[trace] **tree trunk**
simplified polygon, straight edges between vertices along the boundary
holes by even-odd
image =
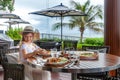
[[[80,27],[80,34],[81,32],[80,37],[80,42],[82,45],[83,35],[84,31],[84,27]]]
[[[80,42],[82,45],[83,35],[83,30],[80,35]]]

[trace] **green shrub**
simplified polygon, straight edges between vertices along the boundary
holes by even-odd
[[[84,40],[84,44],[88,44],[97,45],[101,46],[104,45],[104,39],[102,38],[87,38]]]
[[[14,40],[20,40],[22,38],[22,34],[21,36],[20,33],[22,30],[22,28],[13,28],[15,29],[11,28],[5,33]]]
[[[78,50],[81,50],[82,48],[82,46],[103,46],[104,44],[104,39],[102,38],[86,38],[83,43],[84,44],[80,44],[80,42],[78,42],[77,47]]]
[[[81,50],[82,48],[82,46],[94,46],[96,45],[88,44],[79,44],[78,42],[77,46],[77,50]]]

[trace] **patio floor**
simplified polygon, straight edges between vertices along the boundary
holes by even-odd
[[[0,71],[0,80],[3,80],[3,71]]]
[[[54,76],[56,75],[52,76],[52,80],[71,80],[71,74],[69,73],[59,73],[59,77]]]
[[[67,73],[58,73],[60,74],[59,78],[57,77],[55,76],[57,75],[52,76],[52,80],[71,80],[71,74]],[[0,71],[0,80],[3,80],[3,71]]]

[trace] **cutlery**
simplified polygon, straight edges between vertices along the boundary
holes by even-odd
[[[72,61],[72,62],[64,66],[66,67],[64,68],[68,67],[66,68],[70,68],[76,63]]]

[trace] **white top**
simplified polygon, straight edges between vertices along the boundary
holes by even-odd
[[[20,46],[20,51],[19,55],[20,57],[20,61],[24,62],[25,61],[26,61],[23,56],[22,51],[23,49],[26,50],[27,55],[28,54],[33,52],[39,48],[36,44],[32,43],[28,45],[28,44],[25,43]]]

